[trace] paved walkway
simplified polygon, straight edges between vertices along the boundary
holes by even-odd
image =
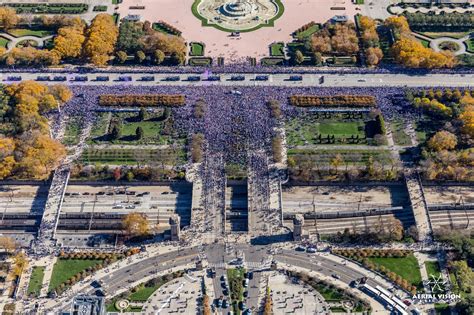
[[[459,47],[458,51],[453,52],[454,55],[471,54],[471,53],[467,51],[467,48],[464,42],[468,40],[469,39],[471,35],[470,34],[458,39],[450,37],[442,37],[434,38],[434,39],[424,35],[417,33],[413,32],[412,34],[416,37],[425,40],[429,41],[429,47],[435,51],[439,52],[443,50],[439,47],[441,43],[446,42],[452,42],[456,43]]]
[[[202,283],[202,272],[196,273],[190,276],[186,275],[184,277],[173,280],[172,281],[161,286],[146,302],[142,310],[146,314],[154,314],[158,312],[160,314],[173,314],[186,312],[189,313],[198,313],[198,302],[202,295],[201,285]]]
[[[6,47],[8,52],[9,51],[17,46],[17,44],[21,42],[26,40],[30,40],[34,41],[38,43],[38,48],[43,48],[45,44],[45,41],[50,39],[54,37],[54,35],[44,36],[46,37],[40,37],[28,35],[28,36],[15,37],[9,34],[2,32],[0,32],[0,36],[5,38],[9,40]]]

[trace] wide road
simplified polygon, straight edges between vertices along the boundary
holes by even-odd
[[[190,248],[150,257],[128,266],[124,268],[113,270],[108,275],[101,279],[103,282],[108,294],[110,294],[152,274],[157,274],[165,270],[179,266],[185,265],[197,260],[198,258],[198,247]],[[88,294],[93,292],[92,286]]]
[[[4,83],[14,83],[23,80],[39,80],[44,83],[49,84],[65,83],[73,85],[101,85],[105,86],[122,85],[145,86],[161,86],[165,85],[178,86],[207,86],[211,85],[224,86],[310,86],[337,87],[381,87],[385,86],[406,87],[437,86],[447,86],[470,87],[474,86],[474,74],[424,74],[416,75],[400,73],[372,74],[302,74],[300,81],[290,81],[290,74],[250,74],[246,73],[238,74],[214,74],[216,82],[208,79],[213,77],[207,73],[201,75],[193,73],[185,74],[160,73],[146,74],[133,72],[127,73],[112,72],[108,73],[87,73],[83,74],[71,73],[19,73],[0,73],[0,80]],[[266,80],[257,80],[257,76],[266,76]],[[232,80],[233,76],[241,76],[241,80]],[[324,82],[320,82],[320,77],[324,75]],[[77,81],[80,77],[83,81]]]

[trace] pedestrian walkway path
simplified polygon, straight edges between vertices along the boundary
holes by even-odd
[[[55,235],[61,209],[68,182],[70,175],[70,171],[68,167],[61,167],[54,172],[54,173],[47,199],[36,241],[35,240],[34,249],[35,253],[45,255],[53,253],[56,248],[56,244]]]
[[[416,224],[418,231],[418,237],[419,241],[426,242],[430,242],[431,240],[432,230],[429,218],[428,210],[424,194],[422,185],[421,180],[418,173],[414,170],[408,167],[404,167],[404,172],[405,180],[409,195],[411,205]]]
[[[13,36],[7,33],[1,32],[0,31],[0,36],[5,38],[9,41],[6,46],[7,52],[13,49],[14,48],[21,42],[30,40],[36,42],[38,48],[43,48],[45,45],[45,41],[52,39],[55,35],[50,35],[43,37],[33,36],[29,35],[18,37]]]

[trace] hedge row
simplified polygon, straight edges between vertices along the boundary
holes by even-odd
[[[356,257],[363,257],[361,258],[370,257],[394,257],[399,258],[406,257],[412,253],[410,250],[406,250],[390,249],[386,250],[366,248],[367,249],[333,249],[331,253],[357,260]]]
[[[122,253],[110,253],[88,252],[72,252],[68,253],[61,251],[59,254],[59,258],[64,259],[95,259],[93,260],[102,259],[102,260],[109,259],[121,259],[138,253],[141,250],[138,248],[132,248]]]
[[[376,105],[376,99],[374,96],[358,95],[348,95],[326,96],[297,95],[293,95],[289,97],[289,103],[294,106],[302,107],[321,106],[327,106],[336,107],[340,106],[349,107],[365,107],[370,106],[372,107]]]
[[[123,106],[127,107],[132,106],[171,106],[169,107],[177,106],[181,106],[185,105],[185,96],[181,94],[171,95],[173,94],[142,94],[138,95],[101,95],[99,98],[99,106]]]

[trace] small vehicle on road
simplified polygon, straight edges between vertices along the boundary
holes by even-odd
[[[316,248],[312,247],[308,247],[306,251],[308,252],[306,253],[316,253],[317,249],[316,251]]]
[[[268,75],[258,75],[255,77],[255,81],[268,81],[269,77]]]
[[[187,82],[188,81],[194,82],[202,80],[201,79],[201,77],[199,76],[188,76],[187,78]]]
[[[118,81],[123,82],[128,82],[132,81],[132,77],[130,76],[119,76],[118,79]]]
[[[67,81],[67,77],[65,76],[54,76],[53,79],[53,81],[60,81],[64,82],[62,81]]]
[[[22,77],[20,76],[8,76],[7,79],[7,81],[21,81],[22,79]]]
[[[303,79],[304,78],[300,75],[293,75],[289,77],[289,80],[292,81],[302,81]]]
[[[335,273],[331,275],[332,277],[336,279],[340,279],[341,278],[337,273],[336,275]]]
[[[169,76],[165,78],[164,81],[179,81],[180,79],[180,77],[178,76]]]
[[[36,81],[49,81],[50,79],[50,77],[48,76],[38,76],[36,79]]]
[[[211,75],[213,76],[210,76],[206,79],[209,81],[220,81],[221,79],[221,77],[216,75]]]
[[[306,250],[305,247],[301,246],[297,246],[295,249],[296,251],[303,252]]]
[[[105,82],[105,81],[109,81],[109,77],[107,76],[97,76],[96,79],[96,81]]]
[[[231,76],[230,80],[233,81],[243,81],[245,80],[245,76],[241,75],[235,75]]]
[[[155,79],[155,77],[153,76],[144,76],[139,80],[146,82],[154,81]]]

